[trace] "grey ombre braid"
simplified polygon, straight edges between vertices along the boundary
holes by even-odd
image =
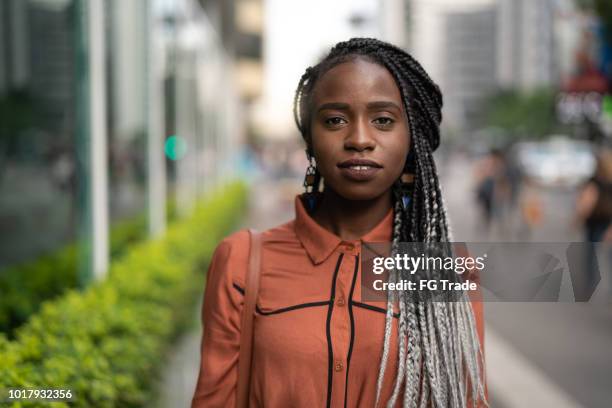
[[[399,360],[392,393],[385,406],[392,407],[402,400],[402,407],[466,407],[470,395],[474,408],[482,403],[487,406],[484,389],[484,362],[471,304],[464,293],[458,301],[443,302],[418,300],[413,293],[392,291],[388,294],[384,341],[377,382],[376,405],[380,403],[390,350],[394,306],[398,304],[399,314],[398,330]],[[307,69],[299,82],[294,101],[294,115],[297,126],[306,142],[308,153],[312,153],[310,126],[311,122],[311,96],[318,79],[327,71],[338,64],[360,58],[382,65],[392,74],[400,90],[407,116],[411,139],[411,150],[406,161],[405,172],[414,174],[414,184],[411,189],[411,204],[406,210],[401,203],[401,195],[406,194],[405,185],[398,181],[392,188],[395,200],[392,254],[398,253],[400,242],[422,242],[427,243],[448,242],[452,239],[433,155],[440,142],[440,125],[442,118],[442,93],[419,63],[403,50],[379,40],[364,38],[355,38],[337,44],[320,63]],[[390,273],[390,281],[398,281],[407,277],[395,270]],[[436,271],[425,271],[428,277],[436,277]]]

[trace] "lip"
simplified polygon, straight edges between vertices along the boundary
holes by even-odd
[[[382,168],[382,165],[374,161],[368,159],[354,158],[342,162],[337,164],[337,166],[341,168],[353,166],[367,166],[377,168]]]
[[[368,181],[373,179],[382,168],[380,164],[374,161],[366,159],[350,159],[337,164],[337,166],[342,174],[347,178],[354,181]]]

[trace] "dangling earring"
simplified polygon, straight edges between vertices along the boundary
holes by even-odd
[[[401,176],[399,180],[399,192],[402,203],[403,210],[408,210],[410,204],[412,200],[413,191],[414,183],[414,174],[416,170],[416,161],[415,150],[411,147],[409,150],[405,165]]]
[[[315,192],[317,185],[317,174],[318,176],[316,165],[313,160],[312,156],[307,149],[306,151],[307,157],[309,161],[309,165],[307,168],[303,184],[305,190],[304,194],[309,211],[313,211],[316,201]]]

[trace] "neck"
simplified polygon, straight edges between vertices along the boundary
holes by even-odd
[[[391,209],[392,205],[391,191],[389,190],[380,196],[370,200],[349,200],[342,197],[329,188],[325,188],[320,202],[312,216],[318,224],[332,232],[343,240],[350,241],[359,239],[378,225]]]

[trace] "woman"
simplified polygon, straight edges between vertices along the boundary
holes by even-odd
[[[481,345],[483,341],[481,303],[459,302],[413,302],[404,294],[390,294],[386,309],[361,300],[360,258],[362,242],[391,242],[395,249],[400,241],[433,242],[451,240],[432,152],[439,146],[442,94],[420,65],[403,50],[377,40],[359,38],[337,44],[319,64],[306,70],[296,90],[294,110],[297,125],[305,141],[310,162],[305,181],[307,192],[295,198],[296,219],[263,233],[262,270],[255,322],[250,397],[251,406],[282,407],[339,407],[410,406],[459,407],[486,404]],[[203,333],[201,368],[192,407],[234,406],[240,336],[240,320],[250,236],[244,229],[225,239],[216,250],[211,263],[203,308]],[[324,190],[318,193],[320,180],[324,180]]]

